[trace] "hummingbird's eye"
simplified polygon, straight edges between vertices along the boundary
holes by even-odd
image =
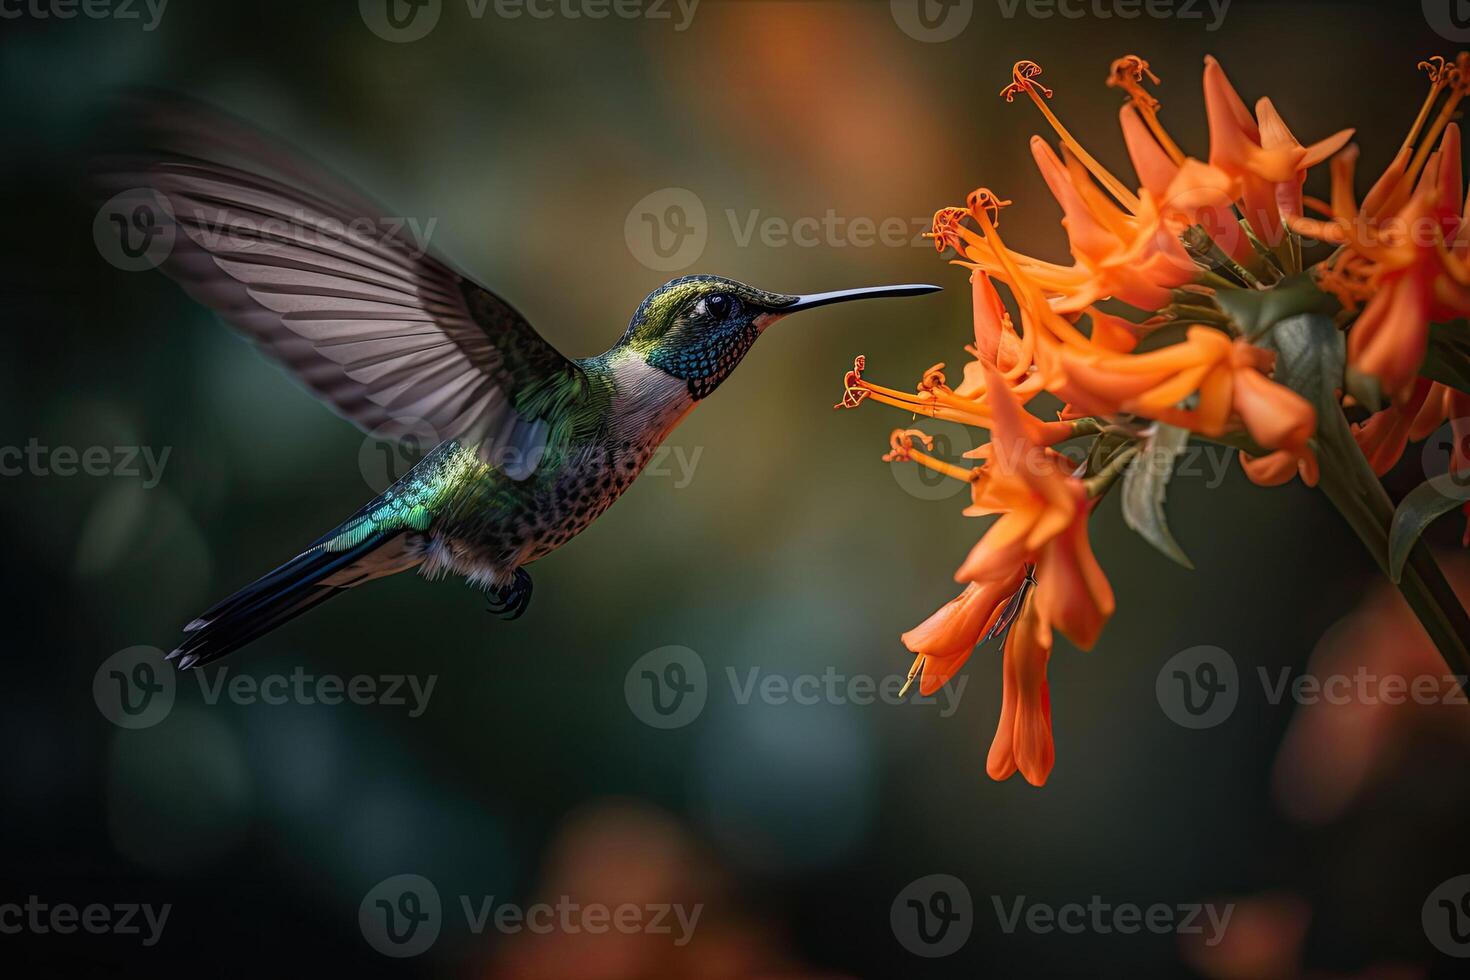
[[[714,294],[707,297],[703,301],[706,312],[718,320],[723,319],[728,315],[735,305],[734,299],[726,294]]]

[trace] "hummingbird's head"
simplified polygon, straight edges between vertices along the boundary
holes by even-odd
[[[942,287],[927,285],[881,286],[807,295],[776,294],[719,276],[699,275],[675,279],[651,293],[637,309],[619,346],[639,353],[650,366],[686,382],[693,400],[705,398],[734,370],[766,327],[790,314],[828,304],[866,298],[919,295],[937,291]]]

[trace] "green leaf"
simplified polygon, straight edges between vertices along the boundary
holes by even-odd
[[[1450,472],[1435,477],[1418,486],[1405,497],[1395,511],[1389,533],[1389,574],[1393,582],[1399,583],[1404,566],[1417,541],[1434,520],[1470,500],[1470,474]]]
[[[1345,346],[1343,337],[1332,319],[1324,315],[1307,313],[1288,317],[1276,323],[1268,339],[1262,346],[1275,350],[1278,356],[1273,380],[1300,394],[1311,403],[1321,419],[1324,413],[1340,412],[1337,393],[1344,383]]]
[[[1178,457],[1188,443],[1190,434],[1187,430],[1159,423],[1125,474],[1121,494],[1122,513],[1126,524],[1167,557],[1186,568],[1194,567],[1168,528],[1164,508],[1166,490]]]
[[[1429,343],[1419,374],[1460,391],[1470,393],[1470,326],[1462,319],[1448,323],[1431,325]]]
[[[1269,289],[1220,289],[1216,291],[1215,302],[1235,323],[1246,337],[1254,339],[1269,331],[1276,324],[1302,314],[1319,314],[1329,316],[1339,311],[1339,304],[1335,297],[1318,289],[1309,274],[1303,273],[1288,277]]]

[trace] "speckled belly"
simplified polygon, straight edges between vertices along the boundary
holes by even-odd
[[[515,484],[496,474],[490,475],[463,511],[464,519],[451,518],[434,529],[438,547],[449,549],[460,572],[473,575],[472,567],[504,574],[547,555],[579,533],[606,510],[630,486],[657,450],[657,443],[611,447],[604,445],[588,447],[561,465],[541,471],[529,480]]]

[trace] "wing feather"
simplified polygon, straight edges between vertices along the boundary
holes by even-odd
[[[536,415],[546,405],[565,406],[588,391],[584,370],[541,338],[515,309],[381,217],[382,212],[346,185],[245,125],[195,105],[152,100],[134,107],[132,131],[145,134],[149,150],[101,160],[98,177],[108,192],[148,189],[162,202],[160,218],[174,229],[172,249],[162,266],[192,297],[216,311],[339,413],[369,432],[403,432],[425,421],[441,439],[480,445],[482,455],[517,480],[531,476],[554,427]],[[548,387],[561,397],[546,399]]]

